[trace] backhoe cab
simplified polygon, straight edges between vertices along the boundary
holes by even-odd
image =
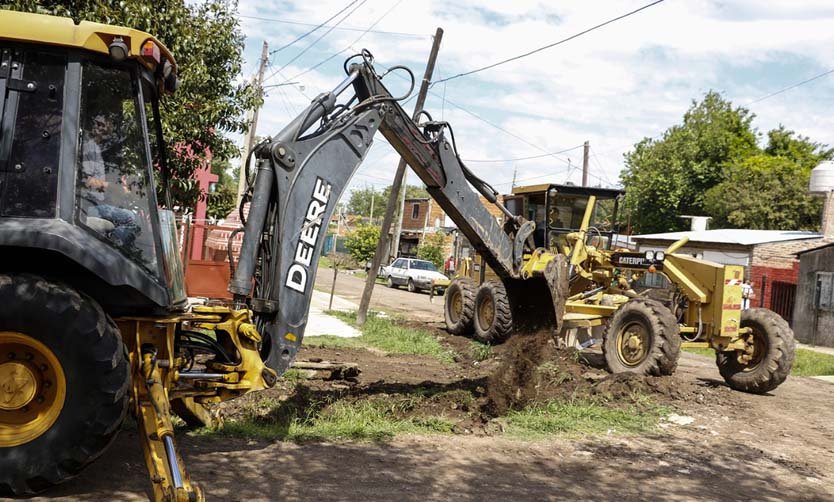
[[[190,481],[174,446],[171,408],[190,423],[207,423],[211,418],[204,406],[274,382],[277,374],[265,368],[256,348],[260,339],[247,312],[222,307],[187,310],[175,221],[170,205],[159,105],[162,95],[177,88],[176,60],[154,36],[133,29],[0,9],[0,258],[0,496],[29,494],[70,479],[101,454],[118,432],[129,408],[136,417],[157,500],[200,500],[200,492]]]

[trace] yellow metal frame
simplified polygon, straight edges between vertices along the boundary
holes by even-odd
[[[271,387],[277,380],[277,374],[263,363],[258,352],[258,343],[262,340],[251,320],[251,312],[247,310],[234,310],[227,307],[198,307],[188,314],[160,318],[148,317],[127,317],[115,319],[129,350],[132,377],[133,409],[139,425],[146,465],[151,477],[155,499],[169,501],[203,500],[202,492],[187,473],[184,462],[174,446],[174,430],[171,418],[172,409],[182,410],[206,423],[213,419],[207,407],[211,404],[237,397],[248,392]],[[233,346],[239,363],[231,364],[207,361],[204,373],[212,376],[184,379],[181,370],[186,363],[175,351],[174,345],[178,328],[206,330],[213,332],[219,343]]]
[[[72,19],[63,17],[5,10],[0,10],[0,40],[5,40],[46,45],[76,48],[109,55],[109,44],[117,37],[122,37],[129,50],[129,58],[136,59],[153,72],[156,68],[156,64],[140,56],[142,46],[149,40],[154,42],[160,50],[161,57],[168,60],[176,67],[175,59],[169,50],[155,37],[145,32],[126,27],[83,21],[76,25]]]

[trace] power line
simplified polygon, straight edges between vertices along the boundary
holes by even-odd
[[[583,143],[574,147],[554,152],[549,152],[541,155],[503,159],[462,159],[466,162],[479,163],[501,163],[537,159],[571,151],[583,147]]]
[[[363,33],[347,46],[341,50],[335,53],[311,67],[295,75],[286,81],[293,80],[310,72],[318,68],[351,48],[351,46],[359,42],[367,33],[372,32],[372,28],[384,19],[391,12],[401,4],[403,0],[398,0],[395,4],[374,21],[368,28],[363,31]]]
[[[828,75],[834,73],[834,69],[831,69],[810,78],[789,86],[747,103],[749,105],[757,103],[765,100],[788,91],[806,84]]]
[[[239,17],[244,18],[270,22],[302,26],[331,27],[330,25],[317,25],[313,23],[308,23],[274,18],[246,15],[239,15]],[[419,38],[427,38],[431,35],[403,32],[376,30],[370,30],[371,33],[389,35]],[[334,30],[345,31],[367,31],[363,28],[338,26],[332,26]]]
[[[267,80],[297,60],[316,44],[330,33],[340,24],[353,14],[360,7],[368,0],[361,0],[361,2],[352,9],[343,17],[337,22],[335,26],[331,27],[304,49],[293,57],[293,58],[282,66],[268,77],[264,80]]]
[[[558,41],[519,55],[482,67],[462,73],[458,74],[433,82],[432,85],[448,81],[489,69],[523,58],[542,51],[559,45],[579,37],[583,35],[630,16],[663,2],[665,0],[657,0],[632,11],[611,19]]]
[[[359,0],[352,0],[352,1],[335,14],[323,22],[315,26],[313,29],[306,32],[292,41],[274,50],[269,53],[271,55],[293,45],[316,31],[330,21],[342,13],[358,1]]]

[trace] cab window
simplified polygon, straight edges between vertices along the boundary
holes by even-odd
[[[80,121],[80,146],[77,165],[77,221],[153,273],[156,271],[156,253],[150,207],[154,187],[151,182],[138,90],[132,72],[126,69],[106,67],[90,62],[83,64]]]

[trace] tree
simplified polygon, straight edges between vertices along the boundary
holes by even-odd
[[[172,175],[170,184],[174,205],[192,208],[201,195],[193,173],[210,155],[219,160],[227,160],[239,154],[237,147],[225,134],[231,132],[244,133],[248,127],[243,112],[256,104],[260,99],[252,86],[246,83],[238,83],[241,70],[244,36],[239,27],[236,2],[232,0],[210,0],[187,3],[183,0],[123,0],[119,2],[81,2],[66,0],[14,0],[8,4],[11,9],[70,17],[77,21],[84,20],[127,26],[145,31],[157,37],[173,54],[178,63],[179,87],[175,93],[163,99],[161,109],[164,135],[167,143],[167,156]]]
[[[359,264],[363,264],[372,259],[376,249],[376,246],[380,236],[380,227],[373,225],[360,225],[347,235],[345,242],[345,246],[348,250],[350,254]]]
[[[228,161],[220,161],[214,158],[211,165],[211,173],[218,175],[218,180],[214,186],[214,190],[207,194],[207,216],[214,218],[221,219],[226,218],[236,207],[238,176],[239,168],[232,169]]]
[[[631,214],[632,223],[641,233],[681,230],[686,225],[678,216],[705,214],[704,199],[706,191],[724,180],[724,170],[728,164],[732,164],[760,151],[756,142],[756,132],[752,125],[753,114],[743,107],[735,107],[718,93],[711,91],[706,94],[701,102],[694,102],[684,116],[682,124],[673,126],[665,131],[660,140],[646,138],[636,144],[634,149],[625,155],[626,168],[620,177],[627,192],[626,208]]]
[[[819,227],[822,201],[809,195],[808,188],[811,170],[822,161],[832,158],[834,150],[780,126],[768,132],[769,143],[761,155],[755,155],[728,167],[725,180],[706,192],[705,209],[714,219],[714,224],[719,227],[791,230],[817,230]]]
[[[422,243],[418,246],[417,253],[417,257],[426,260],[433,262],[438,269],[442,269],[444,260],[443,253],[445,241],[445,232],[439,231],[425,236]]]
[[[379,191],[373,187],[357,188],[352,191],[349,200],[347,207],[350,214],[365,217],[370,217],[371,198],[374,197],[374,215],[383,215],[392,189],[390,185]],[[415,185],[406,185],[406,198],[428,198],[429,196],[425,188]]]

